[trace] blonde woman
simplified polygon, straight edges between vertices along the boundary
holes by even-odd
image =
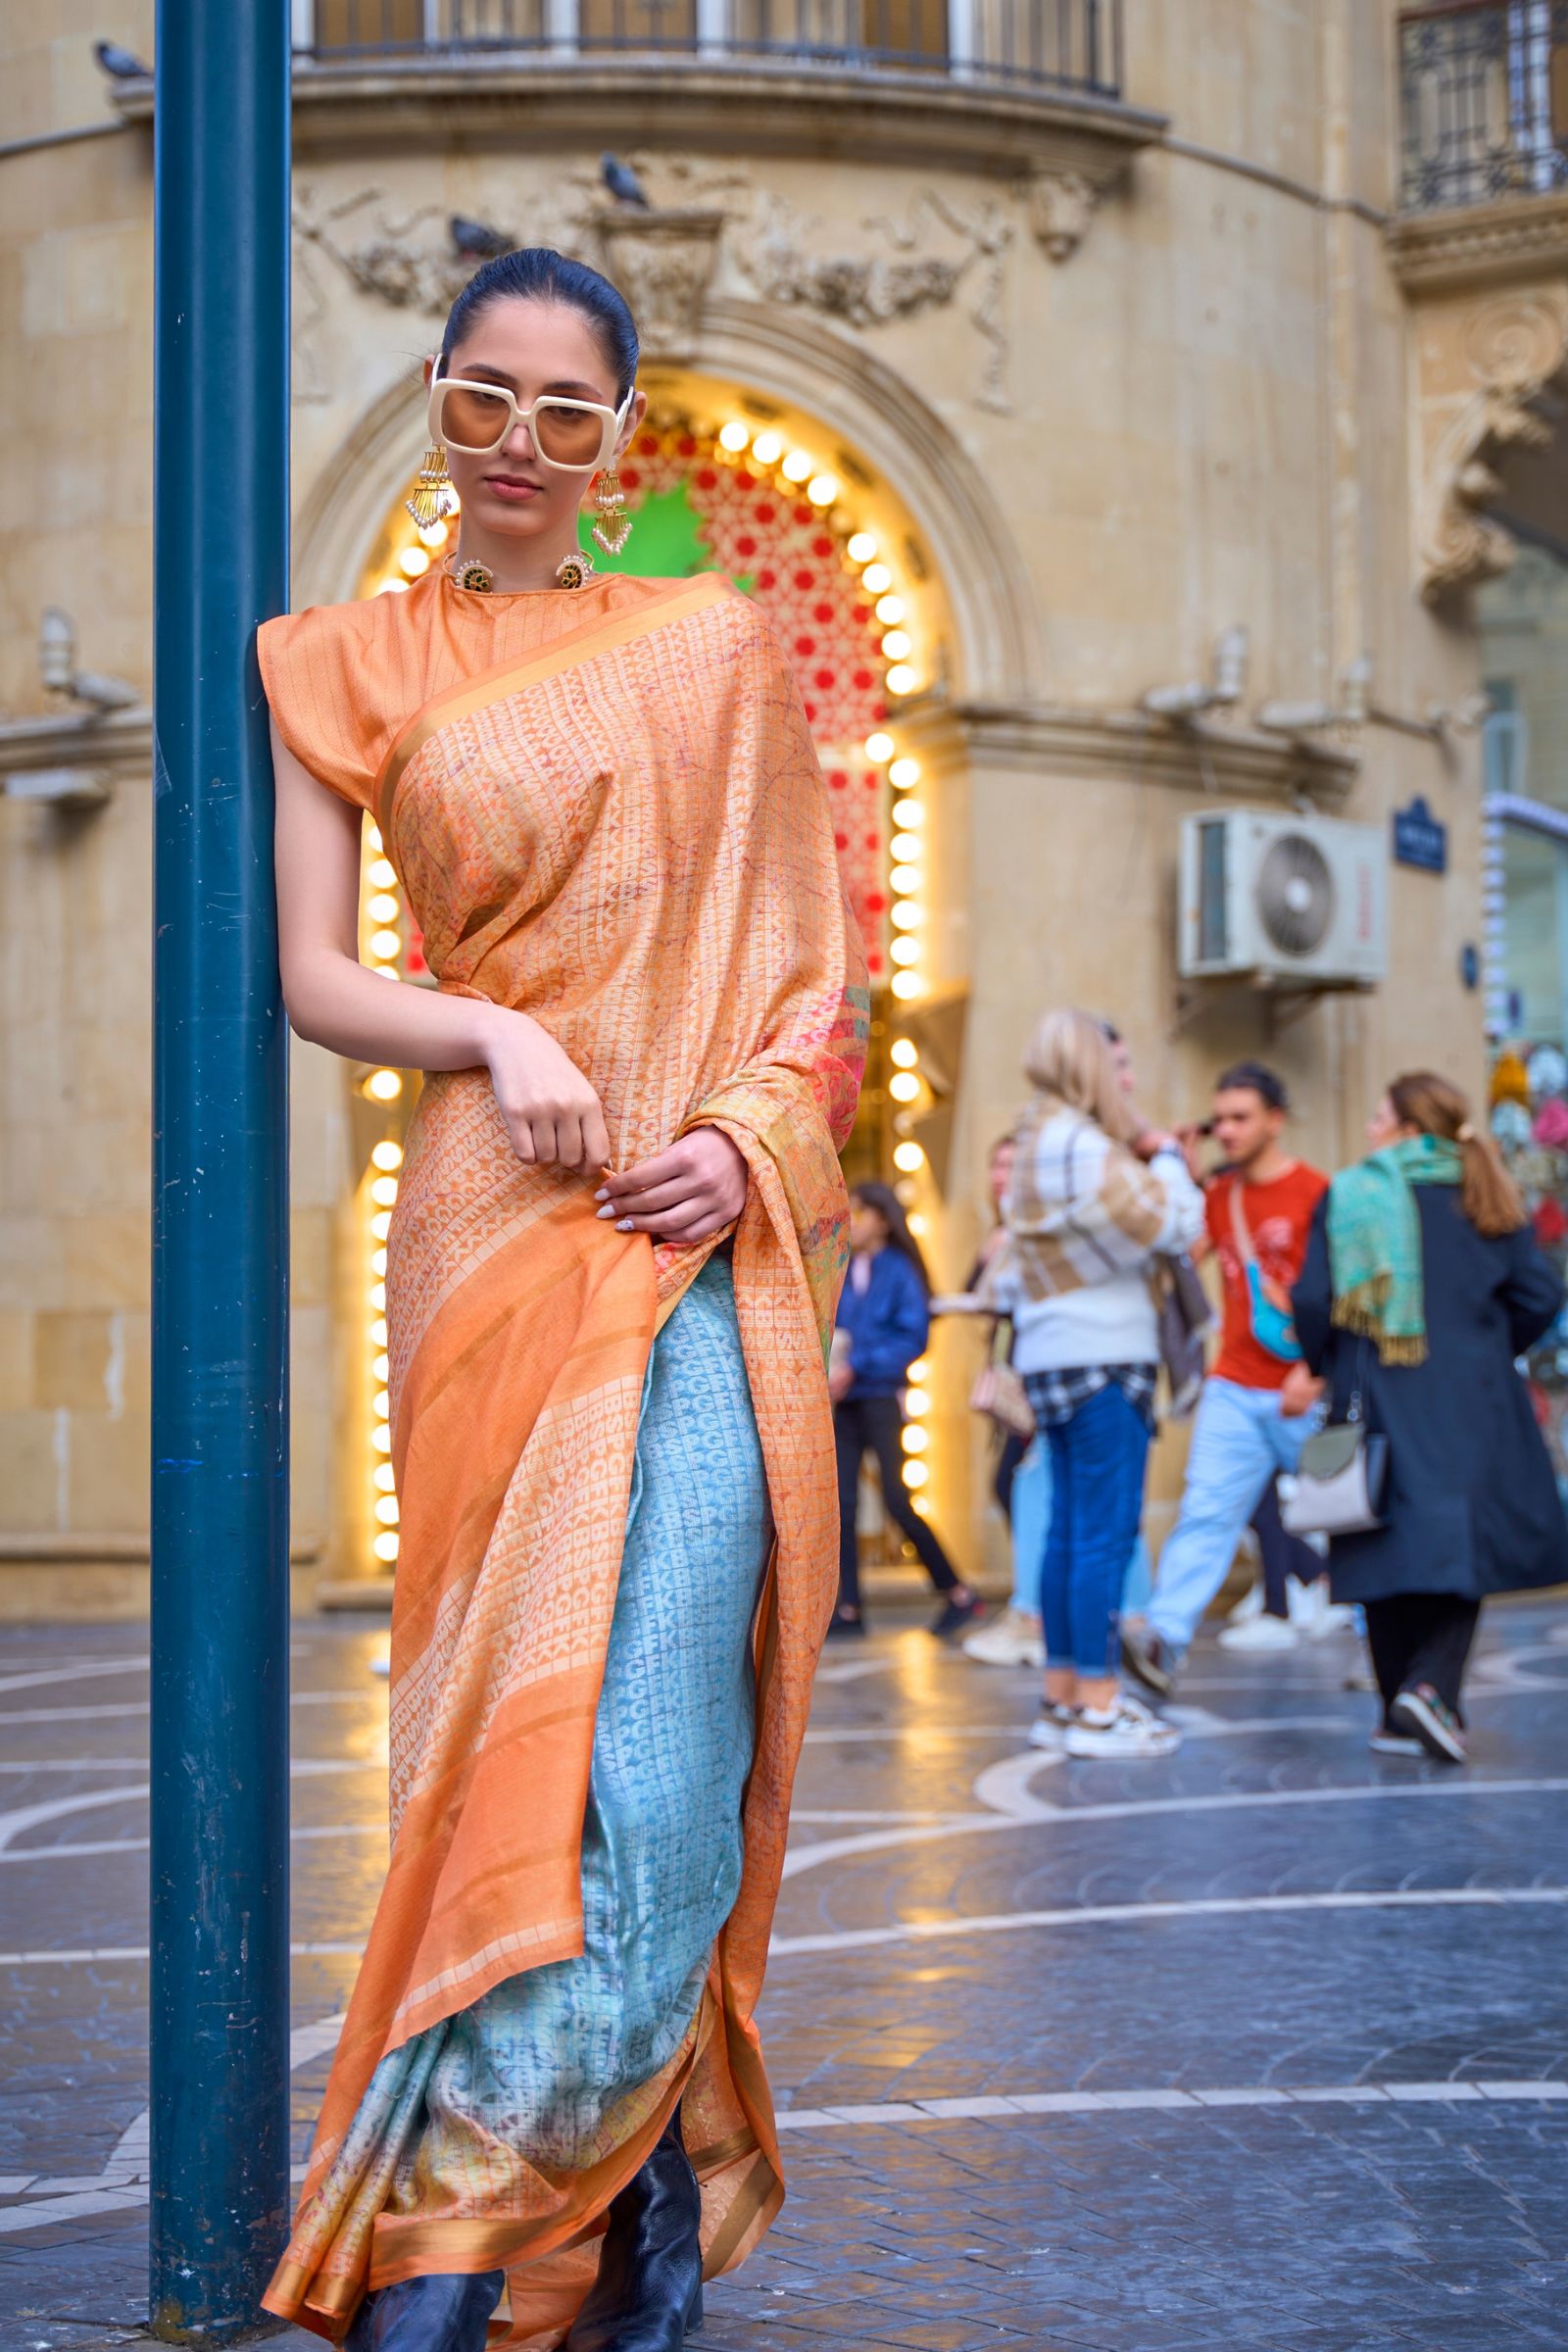
[[[1380,1752],[1424,1751],[1449,1764],[1466,1761],[1460,1686],[1486,1595],[1568,1582],[1568,1533],[1548,1455],[1514,1360],[1547,1331],[1563,1307],[1564,1288],[1530,1234],[1526,1209],[1489,1136],[1472,1124],[1467,1099],[1442,1076],[1418,1071],[1395,1079],[1368,1127],[1369,1156],[1335,1178],[1317,1212],[1293,1308],[1307,1365],[1329,1383],[1332,1422],[1345,1422],[1357,1396],[1368,1426],[1390,1442],[1384,1526],[1332,1540],[1331,1572],[1335,1601],[1362,1603],[1385,1715],[1372,1746]]]
[[[1080,1010],[1047,1012],[1036,1028],[1024,1063],[1036,1096],[1020,1121],[1004,1211],[1012,1243],[1010,1275],[1015,1362],[1051,1453],[1053,1504],[1041,1582],[1047,1658],[1044,1712],[1033,1738],[1078,1756],[1143,1756],[1168,1753],[1180,1737],[1117,1685],[1119,1594],[1141,1521],[1159,1346],[1150,1273],[1156,1254],[1188,1249],[1203,1227],[1203,1203],[1175,1137],[1144,1127],[1128,1099],[1103,1023]]]

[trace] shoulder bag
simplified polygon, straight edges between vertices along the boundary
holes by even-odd
[[[1259,1347],[1278,1360],[1292,1364],[1300,1360],[1301,1351],[1289,1311],[1268,1298],[1246,1214],[1243,1199],[1244,1185],[1239,1175],[1232,1178],[1230,1199],[1233,1233],[1243,1263],[1248,1288],[1250,1328]]]
[[[1281,1523],[1290,1535],[1335,1537],[1375,1531],[1384,1525],[1389,1467],[1389,1441],[1365,1426],[1362,1393],[1366,1343],[1363,1339],[1355,1385],[1344,1423],[1326,1425],[1305,1439],[1296,1476],[1279,1480]]]

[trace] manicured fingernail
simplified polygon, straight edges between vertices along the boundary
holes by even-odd
[[[608,1188],[601,1187],[594,1195],[595,1200],[599,1201],[606,1201],[609,1198]]]
[[[625,1218],[617,1221],[615,1229],[619,1232],[628,1233],[634,1231],[634,1221],[630,1218]]]
[[[596,1214],[598,1219],[603,1220],[614,1217],[614,1209],[612,1204],[598,1208]]]

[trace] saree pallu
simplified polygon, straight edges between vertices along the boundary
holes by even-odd
[[[592,1180],[517,1162],[482,1071],[429,1076],[409,1135],[388,1263],[393,1449],[402,1512],[391,1688],[392,1861],[327,2090],[292,2242],[267,2296],[268,2308],[330,2337],[342,2335],[366,2287],[425,2271],[509,2271],[513,2346],[556,2343],[592,2279],[605,2210],[653,2146],[676,2101],[703,2190],[705,2265],[710,2277],[743,2258],[783,2195],[770,2102],[754,2023],[812,1669],[834,1593],[838,1516],[824,1357],[845,1258],[845,1199],[836,1153],[852,1119],[864,1045],[864,984],[804,711],[764,619],[722,581],[600,583],[584,607],[565,596],[527,600],[541,641],[437,690],[402,723],[361,730],[381,755],[373,771],[333,743],[313,760],[313,725],[461,647],[464,594],[439,577],[368,625],[364,607],[310,612],[263,631],[262,665],[278,730],[309,767],[375,814],[441,987],[526,1010],[560,1042],[604,1102],[615,1165],[645,1159],[699,1122],[719,1125],[746,1157],[752,1182],[733,1239],[735,1309],[776,1537],[756,1633],[758,1722],[739,1884],[690,2033],[577,2166],[509,2165],[502,2188],[460,2183],[391,2209],[388,2181],[343,2208],[336,2166],[381,2061],[507,1982],[583,1953],[582,1834],[649,1348],[711,1248],[654,1247],[596,1218]]]

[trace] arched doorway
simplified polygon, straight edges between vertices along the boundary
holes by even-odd
[[[841,434],[753,388],[687,370],[645,374],[650,413],[621,469],[633,533],[614,561],[582,537],[598,567],[666,577],[721,569],[768,612],[795,671],[822,764],[847,898],[863,936],[872,987],[872,1052],[858,1128],[845,1156],[849,1174],[892,1176],[919,1233],[932,1237],[940,1218],[941,1197],[920,1132],[940,1113],[952,1075],[924,1066],[921,1023],[940,1004],[926,951],[941,881],[931,857],[919,760],[904,738],[903,713],[953,672],[952,617],[939,571],[915,520]],[[389,1469],[384,1310],[385,1235],[397,1189],[402,1134],[416,1082],[411,1073],[368,1069],[357,1075],[359,1173],[354,1212],[368,1299],[356,1515],[376,1565],[388,1569],[397,1557],[397,1505]],[[371,965],[406,981],[427,980],[421,946],[377,835],[366,828],[361,953]],[[402,502],[415,483],[411,469],[373,533],[357,584],[362,596],[402,593],[455,545],[456,523],[417,529]],[[922,1363],[912,1393],[905,1473],[918,1510],[936,1510],[947,1450],[933,1436]]]

